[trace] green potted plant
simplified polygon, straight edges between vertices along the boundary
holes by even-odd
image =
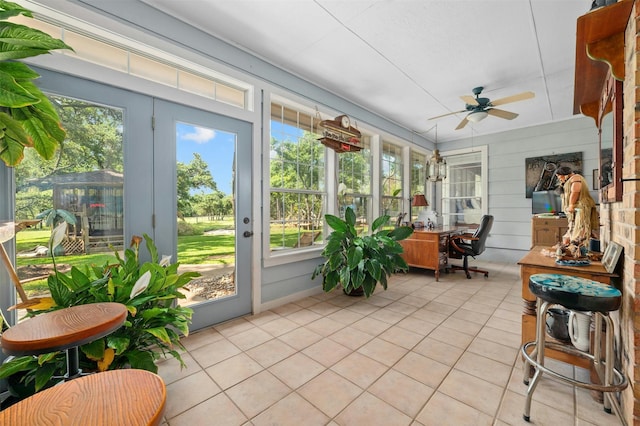
[[[372,295],[379,282],[386,291],[387,285],[387,278],[394,273],[408,270],[408,266],[400,254],[404,251],[399,242],[412,234],[413,229],[407,226],[402,226],[391,229],[384,229],[383,226],[389,222],[390,216],[384,215],[374,220],[369,235],[358,235],[355,227],[356,216],[352,208],[347,208],[344,220],[334,215],[326,214],[325,219],[328,225],[334,231],[327,237],[327,243],[321,254],[327,259],[316,267],[312,275],[312,279],[322,275],[323,291],[328,292],[341,285],[345,293],[355,295],[360,292],[367,298]]]
[[[131,247],[125,250],[123,258],[116,251],[114,261],[102,266],[87,267],[83,270],[73,267],[67,275],[58,271],[48,277],[48,282],[51,298],[40,298],[38,304],[30,306],[29,316],[77,305],[101,302],[119,302],[126,306],[129,313],[124,325],[110,335],[79,347],[80,365],[84,371],[101,371],[120,368],[137,368],[157,372],[156,360],[162,357],[173,356],[184,366],[178,350],[183,348],[180,342],[180,334],[188,335],[188,327],[193,312],[190,308],[177,305],[175,300],[186,297],[178,290],[200,274],[193,272],[178,274],[178,264],[170,264],[168,255],[160,258],[154,243],[148,235],[143,235],[151,260],[144,263],[140,259],[140,247],[143,237],[133,237]],[[7,378],[14,390],[20,389],[18,397],[25,397],[54,384],[65,370],[65,356],[62,351],[38,356],[25,356],[12,358],[0,366],[0,379]],[[49,246],[54,249],[65,234],[66,222],[62,222],[54,229]]]
[[[58,145],[65,139],[66,134],[62,128],[56,111],[50,101],[32,81],[40,76],[25,64],[16,60],[50,53],[51,50],[64,49],[73,50],[62,41],[34,28],[6,21],[10,18],[20,15],[32,18],[32,13],[16,3],[0,0],[0,87],[0,157],[7,166],[14,166],[20,163],[24,156],[24,147],[34,147],[39,155],[46,159],[52,158]]]

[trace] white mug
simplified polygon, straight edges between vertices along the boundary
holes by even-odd
[[[569,315],[568,328],[569,336],[573,345],[578,349],[585,352],[589,351],[590,345],[590,322],[591,318],[590,314],[571,310]]]

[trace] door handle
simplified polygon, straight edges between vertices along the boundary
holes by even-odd
[[[251,237],[253,234],[253,232],[251,231],[244,231],[243,236],[246,238]]]

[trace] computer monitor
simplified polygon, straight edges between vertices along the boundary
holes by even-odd
[[[559,194],[554,191],[534,191],[532,194],[532,213],[535,214],[549,213],[558,214],[562,211],[562,203],[560,194]]]

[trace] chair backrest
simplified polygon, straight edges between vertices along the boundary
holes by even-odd
[[[492,215],[483,215],[480,221],[480,224],[473,235],[478,240],[472,240],[471,245],[472,249],[475,255],[481,254],[485,249],[485,245],[487,237],[492,227],[493,222],[494,218]]]

